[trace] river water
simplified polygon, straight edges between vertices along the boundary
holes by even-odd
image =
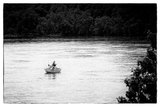
[[[124,96],[127,88],[123,80],[131,74],[131,69],[135,67],[138,59],[146,54],[146,50],[148,46],[147,42],[141,40],[129,39],[124,38],[122,39],[70,39],[53,39],[37,40],[13,42],[8,42],[4,43],[4,103],[35,103],[41,104],[43,103],[47,104],[58,103],[62,104],[67,103],[118,103],[116,98],[120,96]],[[55,59],[58,68],[62,68],[61,73],[57,74],[46,74],[44,70],[48,64],[52,64]]]

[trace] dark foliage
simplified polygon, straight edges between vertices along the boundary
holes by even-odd
[[[133,70],[132,71],[132,75],[130,77],[126,78],[124,82],[125,82],[126,86],[128,87],[128,91],[126,93],[126,97],[121,97],[117,98],[118,102],[121,103],[156,103],[157,101],[157,56],[156,45],[157,47],[156,40],[156,35],[149,31],[148,36],[150,36],[151,46],[147,49],[147,53],[145,57],[141,59],[137,62],[137,68]]]
[[[145,36],[146,30],[150,29],[156,33],[157,13],[157,4],[4,4],[4,37],[7,37],[7,35],[20,35],[18,36],[26,35],[22,37],[28,37],[28,35],[32,34],[35,36],[42,36],[53,35],[58,34],[66,37],[70,36],[79,37],[84,36],[82,37],[97,36],[134,36],[132,37],[139,36]]]

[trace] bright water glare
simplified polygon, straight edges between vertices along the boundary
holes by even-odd
[[[63,39],[61,40],[40,41],[36,42],[35,41],[25,42],[12,42],[4,43],[4,102],[7,103],[50,103],[113,103],[118,103],[116,98],[120,96],[124,96],[127,89],[123,80],[131,74],[131,69],[135,67],[138,59],[145,55],[148,44],[145,42],[132,40],[114,40],[110,39],[100,40],[67,40]],[[62,69],[61,73],[57,74],[46,74],[44,70],[48,64],[52,64],[53,61],[56,61],[57,67]]]

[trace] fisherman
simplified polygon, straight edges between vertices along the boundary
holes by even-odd
[[[55,61],[54,61],[52,65],[53,66],[55,67],[56,66]]]
[[[53,70],[54,70],[55,66],[56,66],[55,61],[51,64],[53,65],[49,65],[48,63],[49,68]]]
[[[54,70],[56,65],[55,62],[55,60],[52,65],[52,70]]]

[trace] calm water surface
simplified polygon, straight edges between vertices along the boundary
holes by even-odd
[[[144,55],[145,55],[148,44],[145,42],[134,40],[115,40],[111,39],[99,40],[85,40],[75,40],[49,40],[34,42],[36,41],[28,42],[20,42],[4,43],[4,102],[7,103],[117,103],[116,97],[120,96],[124,96],[127,89],[123,81],[131,72],[131,68],[135,67],[138,59]],[[57,74],[46,74],[44,70],[48,64],[50,64],[55,60],[58,67],[62,69],[61,73]]]

